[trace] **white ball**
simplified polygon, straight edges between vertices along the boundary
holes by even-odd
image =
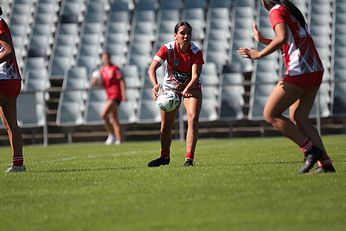
[[[165,91],[157,97],[157,101],[156,102],[162,111],[167,112],[173,111],[175,109],[179,106],[180,102],[180,98],[177,94],[172,91]]]
[[[164,92],[158,96],[157,100],[157,104],[163,112],[168,112],[172,111],[178,107],[180,103],[180,98],[175,92],[171,91],[166,91]]]
[[[101,78],[101,74],[100,70],[94,70],[92,73],[92,78],[100,79]]]

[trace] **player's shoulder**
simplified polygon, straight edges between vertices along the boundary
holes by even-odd
[[[191,50],[194,54],[198,54],[196,53],[201,52],[201,49],[193,42],[191,42]]]
[[[285,13],[286,11],[286,7],[280,4],[277,4],[271,8],[269,12],[269,14],[272,14],[274,12],[278,12]]]
[[[175,45],[175,41],[171,41],[171,42],[166,43],[161,47],[168,49],[173,49]]]
[[[0,27],[3,29],[7,27],[7,24],[5,20],[1,17],[0,18]]]

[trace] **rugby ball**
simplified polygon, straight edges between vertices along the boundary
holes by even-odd
[[[173,111],[175,109],[179,106],[180,102],[180,98],[175,92],[171,91],[166,91],[164,92],[158,96],[157,100],[157,104],[160,108],[162,111],[167,112]]]
[[[94,70],[91,75],[92,79],[95,79],[95,81],[97,85],[101,85],[102,83],[101,73],[100,70]]]

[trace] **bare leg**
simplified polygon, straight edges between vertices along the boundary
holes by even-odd
[[[291,105],[295,103],[298,99],[302,97],[305,92],[303,89],[294,86],[281,81],[280,81],[275,88],[269,98],[265,106],[264,111],[264,119],[275,128],[284,135],[290,139],[298,145],[302,145],[307,138],[303,132],[290,120],[281,114]]]
[[[178,110],[178,108],[171,112],[165,112],[161,111],[161,125],[160,134],[161,150],[165,152],[169,152],[172,140],[172,130],[174,123],[176,113]]]
[[[23,158],[22,151],[23,144],[22,139],[22,134],[20,128],[18,127],[17,120],[16,102],[17,98],[11,98],[13,99],[8,99],[6,102],[1,105],[0,114],[4,126],[7,131],[12,150],[12,154],[13,158]]]
[[[102,119],[103,119],[105,123],[105,127],[109,135],[114,135],[112,126],[108,117],[109,114],[112,110],[115,104],[115,102],[111,100],[107,100],[102,110],[100,115]]]
[[[184,98],[184,105],[186,109],[187,113],[188,121],[188,125],[186,141],[186,153],[190,153],[191,157],[186,157],[193,159],[194,157],[195,150],[198,137],[198,126],[199,114],[201,109],[202,99],[202,92],[199,90],[197,90],[192,93],[193,96],[189,98]]]
[[[308,138],[312,141],[315,145],[326,153],[322,140],[318,132],[313,126],[310,122],[308,118],[309,114],[314,103],[318,88],[315,88],[305,93],[301,99],[300,99],[290,107],[290,118],[304,134]]]
[[[120,142],[122,141],[122,137],[121,128],[118,117],[118,105],[115,103],[110,113],[110,116],[112,120],[112,124],[113,126],[114,132],[116,139]]]

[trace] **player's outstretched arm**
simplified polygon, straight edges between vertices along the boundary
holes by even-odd
[[[259,51],[254,49],[246,48],[239,48],[237,52],[240,56],[244,58],[255,59],[259,59],[271,54],[272,53],[281,48],[282,45],[286,43],[287,39],[287,36],[286,27],[284,23],[280,23],[275,26],[275,37],[263,50]]]
[[[263,37],[258,28],[256,24],[254,22],[253,27],[253,36],[256,41],[262,43],[266,45],[270,44],[272,41],[272,39],[267,38]]]
[[[148,74],[151,82],[153,86],[153,91],[152,89],[153,96],[152,94],[153,100],[156,100],[158,96],[159,86],[156,75],[156,71],[161,65],[161,63],[154,59],[150,65],[149,69],[148,70]]]

